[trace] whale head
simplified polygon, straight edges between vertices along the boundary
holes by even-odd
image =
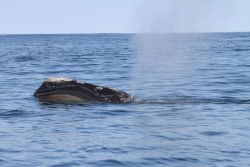
[[[34,96],[38,98],[42,101],[55,102],[80,102],[95,101],[99,102],[118,103],[125,103],[130,102],[134,99],[131,97],[126,93],[122,91],[105,87],[99,86],[93,84],[82,82],[77,81],[73,79],[67,78],[63,78],[59,77],[61,78],[49,78],[43,82],[41,86],[35,91]]]

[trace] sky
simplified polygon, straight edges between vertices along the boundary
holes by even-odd
[[[39,33],[37,34],[46,33],[120,33],[118,32],[124,33],[133,31],[130,25],[131,14],[135,11],[136,7],[140,4],[142,0],[0,0],[0,34],[28,34]]]
[[[0,34],[36,34],[67,33],[122,33],[147,32],[151,33],[186,32],[221,32],[250,31],[250,0],[0,0]]]
[[[137,10],[137,19],[136,23],[139,30],[139,32],[150,33],[185,33],[208,32],[250,32],[250,0],[145,0],[140,6]]]

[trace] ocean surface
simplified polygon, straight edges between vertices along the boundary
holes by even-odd
[[[239,167],[250,166],[250,33],[213,33],[209,34],[150,34],[123,34],[25,35],[0,35],[0,167],[36,166],[65,167],[77,166],[110,167],[142,167],[146,166],[163,167],[169,166],[174,167],[194,166],[201,167],[223,166],[228,167]],[[40,102],[32,95],[47,77],[68,77],[100,85],[124,90],[136,98],[135,102],[128,104],[109,104],[99,103],[73,104],[57,104]]]

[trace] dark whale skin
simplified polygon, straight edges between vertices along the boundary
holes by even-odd
[[[38,99],[42,101],[53,102],[95,102],[116,103],[128,103],[133,101],[134,99],[130,95],[123,91],[109,88],[96,85],[88,83],[82,82],[76,81],[78,80],[65,79],[59,78],[61,79],[54,78],[56,79],[49,79],[43,82],[41,86],[35,91],[34,96],[38,98]]]

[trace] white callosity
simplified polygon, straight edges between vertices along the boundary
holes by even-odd
[[[69,78],[63,77],[51,77],[49,78],[45,81],[50,82],[63,82],[72,81],[74,80]]]
[[[95,88],[95,89],[100,91],[103,90],[103,87],[98,86],[98,87]]]

